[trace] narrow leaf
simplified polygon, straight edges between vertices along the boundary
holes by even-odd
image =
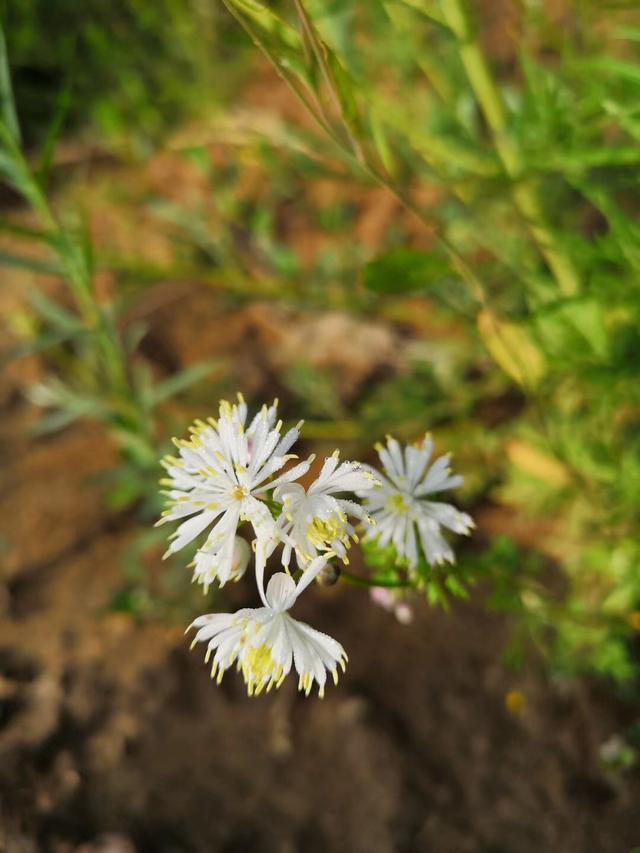
[[[60,430],[70,425],[81,417],[81,413],[68,410],[59,410],[47,415],[38,421],[32,429],[33,436],[43,436]]]
[[[21,138],[19,123],[16,111],[11,79],[10,67],[4,31],[0,23],[0,110],[4,123],[11,134],[15,142],[19,143]]]
[[[40,163],[37,172],[37,177],[42,187],[46,187],[48,180],[56,146],[65,123],[72,101],[71,95],[72,93],[71,85],[69,83],[60,93],[56,101],[56,106],[54,116],[49,126],[44,142],[40,159]]]
[[[86,334],[85,330],[75,330],[66,332],[54,331],[43,334],[34,339],[19,343],[14,346],[10,347],[2,353],[0,360],[0,365],[4,365],[9,363],[38,353],[65,342],[82,334]]]
[[[52,326],[60,331],[73,333],[82,329],[82,325],[79,321],[77,317],[58,304],[49,299],[38,290],[32,290],[29,295],[29,300],[32,306],[37,313]]]
[[[220,366],[220,361],[210,360],[212,361],[200,362],[192,365],[164,380],[156,384],[150,391],[150,400],[152,405],[156,405],[178,394],[197,383],[203,379]]]
[[[55,275],[60,275],[60,270],[55,264],[41,260],[18,255],[11,252],[0,250],[0,266],[5,266],[27,270],[38,274]]]

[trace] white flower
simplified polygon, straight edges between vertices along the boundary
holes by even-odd
[[[263,585],[263,576],[265,556],[259,542],[256,569],[258,587],[264,606],[257,608],[245,608],[233,613],[208,614],[197,618],[190,627],[198,629],[192,644],[207,642],[206,662],[213,656],[211,675],[220,683],[227,669],[235,664],[242,673],[249,695],[256,695],[280,686],[294,665],[299,677],[298,688],[308,696],[315,680],[322,698],[328,671],[336,684],[338,679],[338,667],[345,669],[347,657],[342,645],[329,636],[290,616],[288,612],[302,592],[324,567],[327,557],[323,556],[311,562],[296,585],[291,576],[284,572],[275,573],[269,581],[265,595]]]
[[[193,563],[194,569],[194,580],[204,585],[206,591],[217,576],[217,562],[207,550],[206,545],[197,552]],[[237,582],[242,578],[246,571],[252,552],[249,543],[237,534],[234,538],[231,567],[228,579]]]
[[[367,531],[365,539],[376,539],[381,548],[392,543],[399,557],[406,559],[414,569],[418,561],[418,537],[428,563],[433,564],[456,561],[453,550],[442,535],[441,526],[460,534],[469,534],[474,525],[473,519],[450,504],[428,500],[427,496],[459,486],[464,481],[460,475],[451,475],[449,455],[441,457],[429,465],[434,444],[428,435],[419,445],[407,445],[403,450],[395,439],[387,437],[386,447],[378,444],[376,448],[383,466],[384,475],[372,469],[381,482],[379,487],[363,495],[366,507],[377,522],[376,527]]]
[[[191,440],[174,440],[180,457],[167,457],[162,463],[170,477],[161,482],[168,487],[169,506],[158,524],[186,517],[172,536],[172,541],[166,555],[179,551],[212,524],[207,540],[196,558],[196,579],[208,584],[217,579],[222,587],[232,576],[235,535],[240,521],[251,521],[257,537],[271,537],[275,525],[269,509],[261,499],[266,491],[306,473],[313,457],[295,466],[275,479],[270,479],[295,455],[286,453],[299,437],[300,424],[281,437],[282,422],[276,423],[277,402],[268,408],[264,406],[245,430],[247,407],[239,394],[238,405],[221,400],[218,421],[197,421],[191,429]]]
[[[283,565],[289,566],[292,549],[295,549],[298,566],[302,568],[319,553],[330,550],[347,564],[347,552],[352,540],[357,541],[355,529],[348,521],[349,514],[362,520],[371,521],[368,515],[361,505],[351,500],[335,497],[338,493],[369,490],[377,484],[377,479],[357,462],[339,462],[339,455],[337,450],[331,457],[327,458],[318,477],[306,491],[300,483],[288,483],[278,486],[274,493],[274,499],[283,504],[283,513],[280,520],[280,532],[285,545],[283,552]]]

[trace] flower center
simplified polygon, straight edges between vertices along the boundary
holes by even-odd
[[[332,543],[336,540],[343,541],[349,538],[344,530],[344,520],[339,514],[335,514],[326,520],[315,518],[307,529],[307,537],[312,544],[317,547]]]
[[[396,513],[405,514],[409,511],[409,505],[402,494],[396,493],[389,498],[387,502],[386,508],[391,511]]]
[[[272,656],[270,647],[265,644],[248,648],[242,658],[242,672],[248,691],[249,695],[258,695],[266,685],[268,692],[273,685],[279,687],[284,679],[284,674],[281,665],[276,663]]]
[[[232,490],[231,494],[233,498],[238,501],[242,501],[249,494],[246,488],[238,485]]]

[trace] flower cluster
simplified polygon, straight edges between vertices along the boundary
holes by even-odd
[[[348,562],[347,551],[357,536],[349,517],[368,523],[370,518],[360,504],[343,495],[366,492],[378,484],[374,475],[356,462],[341,462],[337,451],[325,461],[317,478],[306,489],[298,480],[309,472],[314,456],[285,468],[296,456],[289,452],[298,439],[302,422],[282,436],[282,422],[277,420],[277,402],[263,409],[247,424],[247,406],[240,394],[236,404],[221,401],[218,420],[196,421],[189,440],[175,440],[178,454],[162,460],[169,477],[162,481],[169,504],[158,524],[180,520],[166,555],[177,552],[208,529],[207,539],[198,550],[193,563],[194,580],[206,588],[216,580],[221,586],[244,575],[251,556],[247,542],[236,534],[241,523],[252,525],[256,583],[263,607],[200,616],[191,627],[198,629],[193,643],[207,642],[206,660],[212,656],[212,676],[219,680],[234,663],[243,676],[250,695],[279,686],[293,666],[299,675],[299,687],[308,695],[315,681],[322,696],[328,671],[336,681],[339,667],[345,668],[346,655],[340,643],[287,614],[303,590],[317,577],[332,556]],[[282,571],[273,574],[265,588],[266,559],[282,544]],[[300,576],[296,584],[289,570],[292,555]]]
[[[220,402],[218,420],[196,421],[187,440],[174,440],[178,454],[162,460],[168,476],[162,482],[168,505],[158,524],[179,521],[165,556],[175,553],[208,531],[193,560],[193,579],[206,589],[216,581],[220,586],[243,577],[255,552],[255,579],[262,607],[199,616],[190,627],[197,630],[192,645],[206,643],[206,661],[211,660],[211,675],[219,682],[234,663],[252,696],[279,686],[293,667],[299,676],[299,689],[309,694],[315,682],[322,697],[329,672],[335,683],[348,658],[339,642],[288,614],[300,595],[326,568],[330,558],[348,563],[348,549],[358,538],[356,527],[364,528],[365,539],[376,540],[382,546],[393,545],[399,558],[415,570],[421,546],[428,563],[454,562],[454,553],[442,534],[441,526],[466,535],[473,527],[472,519],[451,505],[430,500],[429,495],[460,485],[462,478],[451,474],[448,456],[431,463],[432,444],[428,436],[420,445],[401,448],[396,440],[388,437],[386,446],[377,446],[384,472],[358,463],[340,461],[338,450],[326,458],[317,477],[306,487],[300,481],[309,471],[315,456],[299,461],[290,451],[299,437],[302,422],[282,435],[282,422],[277,419],[277,401],[261,409],[247,424],[247,406],[240,394],[237,403]],[[267,561],[279,546],[281,570],[273,573],[265,587]],[[251,546],[237,531],[243,522],[251,526]]]

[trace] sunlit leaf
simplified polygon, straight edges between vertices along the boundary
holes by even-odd
[[[482,339],[494,360],[509,376],[522,386],[536,386],[545,374],[546,370],[544,355],[532,340],[528,332],[523,326],[500,319],[495,313],[488,309],[483,309],[479,314],[477,324]]]
[[[570,474],[562,464],[552,457],[533,446],[525,442],[513,439],[506,443],[505,448],[508,457],[513,465],[530,475],[557,487],[566,487],[571,481]]]

